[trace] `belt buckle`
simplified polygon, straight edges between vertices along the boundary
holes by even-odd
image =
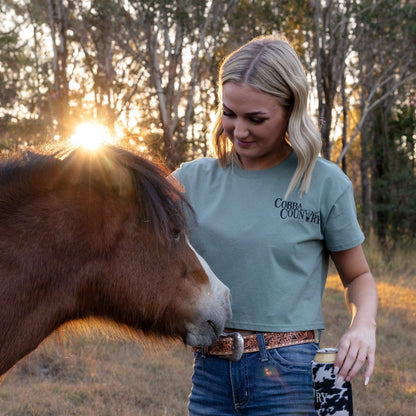
[[[219,336],[222,337],[231,337],[233,340],[232,351],[231,355],[224,356],[224,358],[228,359],[230,361],[236,362],[240,360],[242,357],[244,350],[244,339],[242,335],[238,332],[231,332],[229,333],[223,333]]]

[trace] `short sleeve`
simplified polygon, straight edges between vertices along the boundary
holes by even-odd
[[[329,251],[334,251],[334,252],[346,250],[360,245],[365,239],[357,218],[356,207],[353,194],[352,184],[350,183],[338,197],[333,204],[330,210],[324,229],[324,235],[326,246]]]

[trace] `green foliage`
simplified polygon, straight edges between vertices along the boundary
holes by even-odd
[[[12,28],[9,30],[4,32],[0,32],[0,106],[5,109],[8,109],[14,105],[19,97],[19,87],[24,87],[23,79],[25,78],[25,72],[32,62],[25,54],[25,44],[19,37],[17,28]]]
[[[375,211],[375,220],[374,225],[375,231],[381,243],[386,244],[387,241],[398,241],[412,243],[416,237],[416,172],[415,168],[416,148],[415,144],[416,130],[416,117],[415,108],[407,105],[400,105],[393,116],[388,120],[387,128],[383,129],[383,119],[378,116],[374,134],[377,138],[373,147],[374,166],[375,164],[373,183],[373,199]]]

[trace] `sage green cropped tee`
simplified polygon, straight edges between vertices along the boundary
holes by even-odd
[[[203,158],[184,164],[173,174],[183,186],[187,197],[196,214],[196,220],[189,219],[191,241],[196,250],[203,256],[216,274],[231,289],[233,317],[226,327],[252,331],[279,332],[324,328],[321,303],[328,271],[329,251],[340,251],[355,247],[363,242],[364,238],[357,220],[352,184],[345,174],[334,164],[319,157],[314,168],[309,192],[301,196],[295,191],[285,198],[285,194],[297,164],[297,156],[293,152],[285,161],[269,169],[257,171],[245,170],[237,166],[220,167],[216,158]]]

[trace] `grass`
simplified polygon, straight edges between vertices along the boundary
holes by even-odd
[[[6,375],[0,387],[0,416],[183,416],[187,414],[187,398],[191,387],[192,352],[179,344],[166,344],[157,348],[144,346],[134,341],[122,340],[110,340],[101,334],[71,336],[66,339],[53,337],[39,347],[36,351],[20,362]],[[384,267],[379,257],[372,267],[378,284],[380,303],[378,318],[378,340],[376,369],[370,384],[364,388],[362,373],[353,380],[353,387],[355,416],[410,416],[415,414],[416,402],[416,271],[409,269],[415,254],[405,258],[403,252],[399,257],[401,262],[406,262],[410,266],[404,271],[403,265]],[[333,346],[350,321],[344,302],[342,289],[335,274],[330,274],[324,298],[324,312],[327,324],[322,340],[322,346]],[[396,271],[397,267],[401,267],[400,276]]]
[[[14,369],[6,375],[0,388],[0,416],[117,416],[134,416],[185,415],[186,399],[189,392],[192,367],[191,352],[179,344],[162,347],[157,351],[146,348],[136,342],[123,340],[109,340],[99,335],[87,337],[78,335],[63,342],[52,340],[45,343],[28,357],[16,365]]]
[[[416,289],[402,285],[400,281],[394,282],[378,281],[378,288],[380,300],[378,318],[376,366],[370,385],[364,387],[363,375],[359,375],[352,381],[353,389],[355,416],[411,416],[415,414],[416,402],[416,355],[415,351],[416,333]],[[324,333],[322,341],[323,346],[331,346],[335,345],[349,319],[348,314],[343,306],[343,290],[336,275],[330,275],[324,298],[327,329]]]

